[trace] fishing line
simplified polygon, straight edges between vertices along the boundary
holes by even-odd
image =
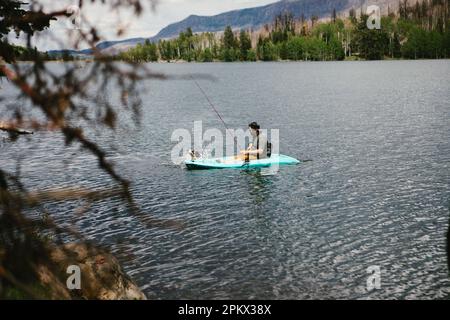
[[[222,117],[206,93],[199,84],[196,80],[191,74],[190,77],[194,82],[206,99],[211,107],[219,118],[223,124],[226,130],[231,136],[238,147],[239,149],[239,145],[237,145],[237,137],[232,134],[223,118]]]

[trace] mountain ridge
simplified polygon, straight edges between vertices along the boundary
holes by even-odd
[[[307,19],[312,15],[317,15],[320,19],[331,14],[333,10],[340,11],[346,9],[353,0],[297,0],[295,1],[284,0],[263,6],[234,10],[211,16],[205,16],[191,15],[180,21],[171,24],[162,29],[157,35],[151,38],[156,40],[173,37],[177,35],[182,31],[189,27],[195,32],[215,32],[223,30],[228,24],[233,28],[257,28],[272,22],[277,15],[284,12],[291,12],[297,19],[303,14]]]
[[[190,27],[194,33],[205,32],[216,32],[223,31],[228,25],[235,29],[255,29],[267,24],[272,23],[275,17],[281,13],[285,12],[289,12],[293,14],[296,19],[303,15],[306,19],[310,19],[312,15],[316,15],[319,19],[323,18],[330,17],[334,9],[339,14],[345,13],[351,8],[358,9],[366,5],[376,4],[385,9],[390,4],[395,6],[398,0],[282,0],[269,4],[255,7],[233,10],[210,16],[204,16],[192,14],[180,21],[170,24],[163,28],[154,36],[146,38],[142,37],[111,41],[104,41],[99,43],[96,47],[108,54],[115,54],[143,42],[147,40],[154,42],[175,37],[182,31]],[[92,49],[79,50],[78,54],[92,54]],[[57,53],[57,50],[53,50],[52,53]]]

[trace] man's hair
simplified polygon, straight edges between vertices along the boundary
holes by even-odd
[[[253,122],[249,124],[249,127],[253,129],[258,130],[260,129],[260,125],[259,125],[255,122]]]

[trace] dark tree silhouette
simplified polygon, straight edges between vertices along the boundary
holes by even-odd
[[[95,58],[85,73],[75,72],[77,67],[72,63],[62,64],[64,71],[56,75],[40,55],[32,55],[32,64],[30,68],[23,68],[20,63],[15,63],[18,57],[13,45],[8,42],[7,36],[11,31],[27,39],[27,50],[33,50],[30,39],[39,36],[41,31],[50,28],[54,19],[66,19],[68,15],[67,10],[48,12],[34,0],[29,5],[16,0],[0,0],[0,76],[7,79],[20,91],[18,99],[31,101],[32,109],[39,109],[44,117],[34,119],[31,111],[24,111],[18,103],[7,113],[0,109],[0,128],[9,133],[9,143],[13,143],[23,133],[40,130],[52,130],[61,133],[65,138],[66,145],[77,144],[96,157],[100,168],[115,181],[116,185],[104,190],[90,190],[75,188],[63,190],[29,191],[23,186],[20,165],[14,173],[0,167],[0,298],[7,297],[8,290],[20,291],[19,297],[38,298],[46,297],[45,292],[36,287],[37,275],[36,266],[41,263],[51,266],[47,250],[49,242],[45,235],[53,234],[51,245],[61,243],[64,236],[70,236],[82,240],[82,236],[69,228],[61,228],[52,220],[52,213],[42,206],[45,202],[80,199],[90,202],[113,197],[120,197],[133,213],[144,223],[154,226],[179,226],[176,222],[155,220],[141,213],[130,192],[130,182],[116,171],[112,163],[107,159],[105,151],[85,134],[85,130],[93,125],[113,131],[118,126],[117,113],[129,113],[138,125],[141,111],[141,102],[135,85],[140,80],[153,78],[164,79],[164,75],[154,73],[143,65],[138,65],[130,62],[118,64],[102,54],[96,45],[102,38],[100,30],[81,17],[85,27],[73,33],[71,40],[75,48],[86,44],[91,48]],[[135,15],[140,15],[144,7],[139,0],[116,0],[108,2],[96,1],[106,9],[133,8]],[[120,93],[121,98],[120,102],[105,101],[101,104],[96,103],[98,94],[104,92],[109,85],[114,85]],[[35,220],[27,216],[24,212],[31,209],[40,212],[47,218]],[[78,6],[83,9],[84,2],[80,0]],[[88,89],[94,87],[99,89],[94,92]],[[154,1],[150,0],[151,6],[153,10]],[[116,30],[119,35],[124,30]]]

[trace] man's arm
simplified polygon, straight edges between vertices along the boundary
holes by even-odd
[[[239,153],[243,154],[247,154],[251,155],[262,154],[264,150],[262,149],[252,149],[254,150],[246,149],[248,150],[243,150]]]

